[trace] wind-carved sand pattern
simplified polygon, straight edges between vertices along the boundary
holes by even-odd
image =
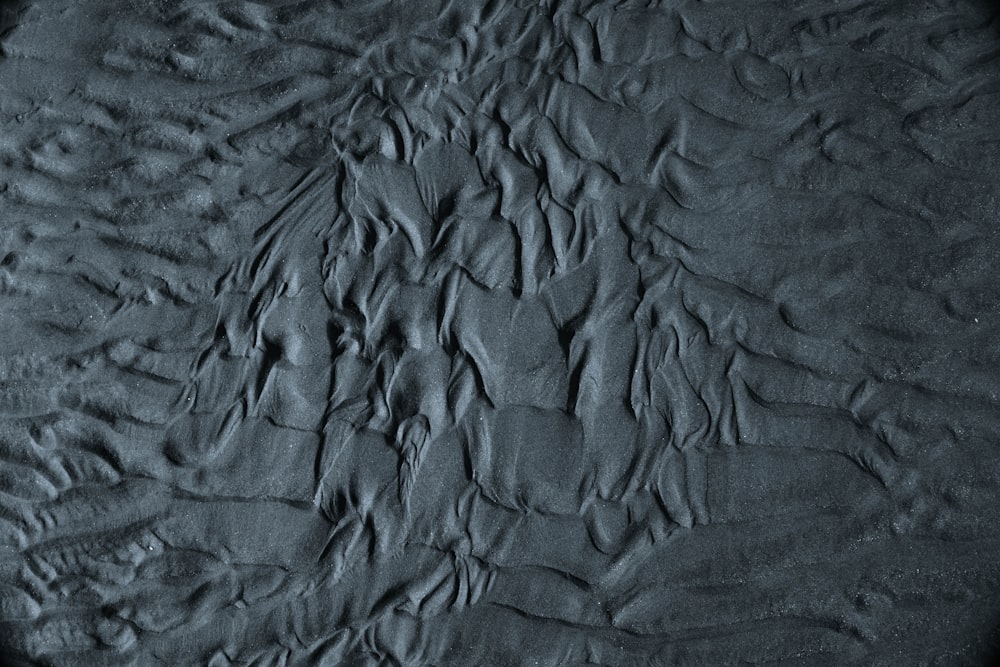
[[[996,16],[984,2],[536,3],[305,2],[13,3],[0,14],[0,314],[0,654],[13,665],[648,664],[982,664],[995,648],[998,619],[998,304],[996,283],[1000,106]]]

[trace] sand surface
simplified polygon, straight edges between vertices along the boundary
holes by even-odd
[[[28,666],[305,665],[987,665],[1000,653],[1000,30],[995,2],[966,0],[395,1],[41,0],[0,4],[0,664]]]

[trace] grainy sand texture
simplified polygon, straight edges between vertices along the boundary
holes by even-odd
[[[63,667],[426,665],[451,666],[591,665],[986,666],[1000,655],[1000,25],[995,2],[964,0],[259,0],[33,0],[0,6],[0,664]]]

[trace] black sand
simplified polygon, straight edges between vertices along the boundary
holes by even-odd
[[[0,20],[0,651],[10,665],[987,665],[999,653],[1000,594],[1000,28],[994,3],[934,0],[337,2],[39,0],[2,4]]]

